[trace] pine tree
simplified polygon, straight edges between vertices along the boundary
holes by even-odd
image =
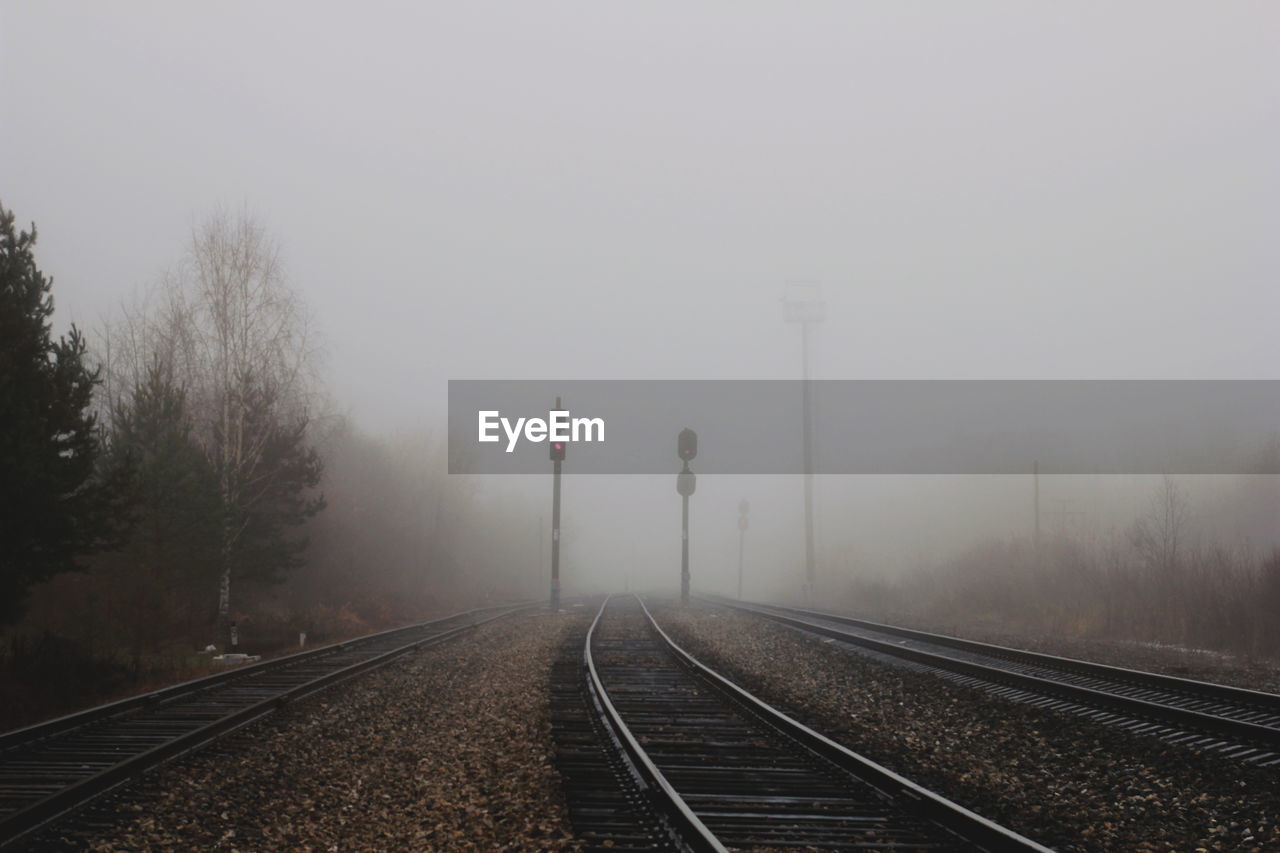
[[[158,360],[147,367],[138,384],[121,404],[113,407],[111,437],[107,452],[109,466],[126,467],[131,473],[131,494],[136,522],[126,545],[116,554],[97,560],[93,571],[105,574],[123,595],[124,632],[136,662],[141,653],[157,649],[164,641],[207,631],[211,624],[205,591],[217,581],[221,505],[216,475],[192,434],[192,425],[184,390],[176,385],[169,371]]]
[[[77,559],[116,543],[123,515],[119,479],[97,476],[99,441],[91,401],[99,373],[85,364],[86,342],[78,328],[55,341],[51,335],[52,281],[37,268],[33,253],[37,230],[16,232],[14,215],[0,204],[0,625],[12,622],[20,616],[29,587],[57,573],[80,568]]]
[[[290,424],[257,423],[250,419],[251,428],[266,431],[255,501],[251,506],[239,509],[230,506],[226,510],[234,513],[240,533],[236,540],[233,557],[236,579],[267,585],[281,582],[289,572],[303,565],[303,554],[308,544],[305,535],[297,532],[301,525],[324,508],[326,500],[315,491],[321,480],[323,465],[317,450],[305,443],[306,433],[305,422]]]

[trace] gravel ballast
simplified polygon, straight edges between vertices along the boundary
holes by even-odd
[[[74,841],[75,848],[102,851],[415,851],[576,850],[552,756],[548,694],[549,676],[563,632],[584,617],[539,615],[503,620],[444,644],[414,652],[387,666],[284,711],[214,747],[159,771],[119,798],[110,827],[94,837]]]
[[[1074,715],[1055,713],[1004,700],[924,674],[881,664],[752,616],[716,608],[656,609],[658,622],[690,652],[746,688],[857,751],[978,812],[1055,849],[1065,851],[1280,850],[1280,774],[1100,726]]]
[[[891,619],[890,624],[1037,652],[1170,675],[1182,678],[1220,683],[1252,690],[1280,693],[1280,661],[1268,658],[1250,658],[1225,652],[1127,640],[1013,632],[961,623],[935,623],[917,619]]]

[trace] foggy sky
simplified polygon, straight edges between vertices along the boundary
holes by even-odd
[[[0,202],[40,228],[37,261],[54,278],[58,325],[98,326],[128,296],[178,260],[191,229],[216,205],[249,208],[281,242],[291,281],[303,294],[327,343],[327,381],[339,405],[371,431],[442,425],[447,378],[796,378],[800,364],[797,328],[784,324],[779,299],[787,279],[820,280],[829,309],[812,342],[815,378],[1276,379],[1280,256],[1280,8],[1270,3],[660,3],[90,4],[0,3],[0,15]],[[639,486],[611,506],[625,515],[673,485]],[[793,525],[794,493],[773,514]],[[726,512],[741,495],[726,485]]]

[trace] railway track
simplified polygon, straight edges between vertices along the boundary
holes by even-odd
[[[472,630],[477,626],[534,607],[526,604],[483,608],[257,663],[187,682],[0,735],[0,849],[7,851],[29,842],[40,829],[150,769],[248,725],[294,701],[382,665],[414,649],[436,644]]]
[[[825,612],[772,605],[751,604],[715,598],[706,601],[751,613],[811,634],[849,644],[879,659],[920,669],[1015,700],[1086,716],[1099,722],[1171,742],[1201,748],[1262,767],[1280,766],[1280,695],[1048,655],[888,625]]]
[[[606,600],[585,637],[581,670],[595,723],[615,752],[614,768],[631,817],[649,816],[659,825],[651,832],[669,849],[694,851],[827,849],[1047,851],[1041,846],[928,791],[794,721],[693,659],[665,634],[637,598]],[[598,794],[602,779],[598,772],[576,787],[570,777],[568,795],[578,835],[603,846],[611,829],[574,804]]]

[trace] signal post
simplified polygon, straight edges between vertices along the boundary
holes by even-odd
[[[687,605],[689,600],[690,586],[689,547],[689,496],[693,494],[696,488],[696,477],[689,467],[689,461],[696,457],[697,449],[697,433],[686,427],[678,434],[678,457],[683,461],[683,468],[677,478],[677,491],[682,497],[682,552],[681,575],[681,603]]]
[[[744,546],[745,533],[749,526],[748,516],[750,505],[747,499],[742,499],[738,505],[739,515],[738,523],[739,537],[739,548],[737,596],[738,600],[742,600],[743,584]]]
[[[553,613],[558,612],[560,605],[560,579],[559,575],[561,483],[562,464],[566,457],[566,442],[550,441],[550,458],[553,463],[553,503],[552,510],[550,608]],[[556,397],[556,410],[561,410],[561,397]]]

